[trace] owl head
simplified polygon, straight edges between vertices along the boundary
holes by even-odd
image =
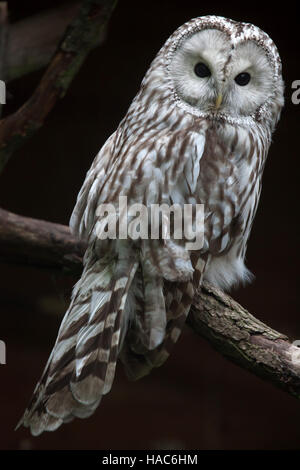
[[[252,121],[270,123],[272,128],[276,123],[283,105],[283,83],[281,73],[281,62],[276,46],[266,33],[251,24],[236,22],[232,20],[214,16],[204,16],[192,20],[180,27],[168,40],[158,55],[164,58],[165,70],[169,86],[178,105],[194,115],[216,119],[222,119],[236,123],[243,123],[248,124]]]

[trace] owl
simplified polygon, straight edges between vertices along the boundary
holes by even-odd
[[[111,390],[118,358],[130,379],[138,379],[165,361],[179,337],[190,309],[195,292],[205,280],[225,290],[250,279],[251,275],[244,263],[247,243],[260,196],[262,175],[273,132],[278,121],[284,101],[280,59],[276,47],[268,35],[253,25],[214,16],[204,16],[190,20],[172,34],[152,62],[124,118],[100,150],[86,176],[70,220],[72,232],[87,243],[82,276],[73,289],[70,305],[62,321],[54,347],[28,407],[19,424],[29,427],[33,435],[55,430],[63,423],[71,421],[74,417],[87,418],[96,410],[103,396]],[[117,207],[120,196],[126,197],[128,204],[142,204],[148,208],[153,204],[204,205],[203,245],[197,250],[188,250],[184,241],[173,236],[143,239],[117,238],[104,239],[98,235],[103,219],[98,209],[103,203]],[[121,219],[121,213],[116,210],[117,220]]]

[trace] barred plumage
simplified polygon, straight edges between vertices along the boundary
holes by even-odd
[[[86,177],[71,218],[71,227],[74,234],[88,242],[82,277],[74,288],[70,306],[63,320],[57,340],[42,377],[35,390],[33,398],[20,423],[30,427],[33,434],[54,429],[76,416],[83,418],[93,413],[104,394],[111,389],[118,357],[122,360],[128,376],[136,380],[165,361],[179,336],[189,311],[195,291],[204,279],[226,289],[251,277],[244,263],[247,242],[260,195],[262,174],[272,135],[283,105],[283,86],[280,61],[275,45],[265,33],[252,25],[212,16],[194,19],[182,26],[169,38],[152,63],[126,115],[115,132],[102,147]],[[126,196],[129,204],[142,203],[148,208],[154,204],[204,204],[204,243],[201,249],[188,252],[183,240],[171,239],[125,240],[100,240],[99,233],[103,228],[103,216],[96,211],[102,203],[117,207],[120,196]],[[200,73],[194,67],[200,63]],[[120,223],[122,213],[116,213]]]

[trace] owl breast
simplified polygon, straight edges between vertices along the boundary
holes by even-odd
[[[204,144],[201,156],[196,152],[192,159],[199,166],[197,183],[194,196],[197,203],[204,204],[205,223],[204,228],[205,235],[202,252],[208,252],[210,256],[208,265],[205,274],[205,279],[223,289],[228,289],[234,285],[251,279],[251,274],[245,266],[244,261],[247,242],[258,203],[261,185],[261,177],[268,146],[262,133],[241,127],[237,127],[227,123],[217,122],[212,120],[204,132]],[[192,178],[185,173],[184,178]],[[185,186],[190,188],[191,184]]]

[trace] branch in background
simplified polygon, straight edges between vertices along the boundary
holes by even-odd
[[[61,38],[67,26],[78,13],[80,5],[79,1],[72,3],[68,3],[57,8],[53,9],[34,15],[11,24],[9,30],[9,40],[7,46],[6,81],[8,82],[40,69],[48,64],[56,49],[58,42]],[[105,29],[100,32],[98,39],[91,47],[95,47],[102,43],[105,37]]]
[[[0,2],[0,79],[4,80],[6,78],[5,69],[6,71],[7,51],[8,29],[8,19],[7,2]]]
[[[297,356],[299,351],[296,346],[292,345],[286,336],[272,329],[255,318],[230,297],[219,290],[205,283],[201,290],[195,297],[191,311],[188,318],[188,323],[194,331],[205,339],[226,358],[279,387],[295,397],[300,398],[300,358],[293,363],[291,358]],[[61,225],[20,216],[11,213],[0,209],[0,260],[10,263],[24,264],[61,270],[65,269],[78,275],[82,269],[81,262],[85,247],[72,238],[68,227]]]
[[[2,170],[9,158],[24,142],[30,136],[42,125],[45,119],[57,101],[64,96],[70,84],[92,47],[99,41],[99,37],[108,21],[116,4],[116,0],[84,0],[78,14],[67,29],[48,68],[42,78],[40,83],[29,100],[17,111],[0,121],[0,171]]]

